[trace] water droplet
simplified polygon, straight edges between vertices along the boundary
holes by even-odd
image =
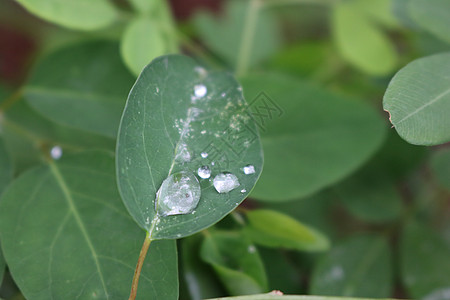
[[[248,248],[248,252],[251,253],[255,253],[256,251],[256,247],[254,245],[250,245]]]
[[[51,148],[50,153],[51,157],[56,160],[60,159],[62,156],[63,152],[61,147],[59,146],[55,146]]]
[[[202,85],[196,85],[194,88],[194,92],[196,97],[200,98],[204,97],[207,93],[207,89],[206,86]]]
[[[221,173],[214,177],[213,183],[216,190],[220,193],[225,193],[229,192],[239,186],[240,184],[237,177],[233,174],[229,173]]]
[[[246,193],[246,189],[242,189],[241,192],[242,193]]]
[[[210,178],[211,174],[211,171],[209,167],[207,166],[203,166],[197,169],[199,170],[197,172],[199,177],[203,179],[207,179]]]
[[[182,143],[184,144],[179,144],[176,151],[175,160],[181,162],[189,162],[191,159],[191,154],[188,149],[186,144]]]
[[[243,170],[244,174],[249,175],[249,174],[253,174],[255,173],[255,169],[253,165],[248,165],[244,167],[243,166]]]
[[[165,216],[183,214],[187,214],[193,211],[198,204],[201,194],[200,184],[194,174],[183,171],[182,172],[176,173],[166,178],[162,184],[156,195],[155,208],[159,216]]]
[[[204,152],[201,153],[202,158],[207,158],[208,157],[208,153]]]
[[[206,132],[206,130],[202,130],[201,133],[203,136]]]

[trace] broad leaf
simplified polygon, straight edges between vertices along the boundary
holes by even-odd
[[[101,28],[111,24],[116,20],[118,14],[112,3],[107,0],[67,0],[63,1],[57,0],[17,0],[21,4],[32,13],[46,20],[69,28],[83,30],[92,30]]]
[[[212,265],[220,279],[231,295],[239,295],[263,292],[267,289],[267,281],[263,264],[255,246],[239,232],[227,232],[215,231],[207,235],[203,243],[201,250],[201,255],[202,259]]]
[[[24,89],[25,97],[31,106],[44,116],[58,123],[111,137],[116,136],[120,118],[129,89],[132,85],[134,79],[124,66],[120,58],[118,45],[112,42],[97,41],[77,45],[59,50],[47,56],[37,65]]]
[[[329,254],[319,262],[314,271],[310,288],[310,294],[343,296],[348,297],[370,297],[377,298],[388,297],[391,293],[393,278],[391,262],[390,251],[386,242],[383,238],[371,236],[358,236],[350,239],[332,249]]]
[[[205,228],[217,222],[242,202],[252,189],[260,174],[263,162],[261,146],[256,126],[246,111],[247,107],[239,85],[231,75],[221,72],[210,72],[202,68],[193,60],[184,56],[172,55],[158,58],[144,69],[130,93],[121,123],[117,145],[117,169],[119,186],[123,200],[129,211],[140,226],[151,233],[151,239],[170,239],[189,235]],[[194,183],[199,180],[201,193],[198,206],[192,208],[191,213],[171,215],[162,218],[156,212],[156,206],[161,207],[162,202],[156,201],[156,194],[165,179],[175,180],[182,173]],[[229,192],[219,193],[213,185],[213,179],[222,172],[229,172],[238,178],[239,186]],[[194,177],[202,166],[208,167],[211,173],[209,178]],[[248,165],[254,166],[254,173],[246,175],[242,169]],[[180,207],[189,202],[179,201]],[[170,201],[175,201],[175,197],[169,197]],[[185,190],[187,196],[192,190]]]
[[[233,0],[225,2],[224,15],[218,17],[206,12],[202,12],[196,15],[194,19],[194,24],[203,42],[208,46],[216,53],[234,67],[238,62],[240,51],[243,42],[247,42],[251,43],[251,54],[249,64],[252,65],[256,64],[267,58],[276,51],[280,44],[280,35],[277,21],[270,11],[262,9],[257,4],[258,8],[250,4],[250,1]],[[253,34],[251,40],[245,41],[243,39],[245,24],[248,20],[248,15],[250,10],[258,10],[257,12],[255,29]]]
[[[5,146],[5,144],[2,136],[0,136],[0,197],[3,192],[5,188],[13,178],[13,164],[11,160],[10,156]]]
[[[385,135],[384,124],[376,111],[367,104],[335,95],[322,89],[292,78],[275,74],[248,76],[242,79],[245,96],[251,103],[250,109],[255,119],[262,129],[261,133],[265,156],[264,172],[252,195],[259,200],[272,201],[283,201],[296,199],[310,195],[350,174],[370,157],[381,144]]]
[[[90,152],[64,158],[58,161],[28,171],[12,183],[2,197],[0,204],[0,232],[4,254],[13,278],[27,299],[124,299],[128,296],[139,251],[145,235],[127,213],[120,200],[115,183],[113,155],[102,152]],[[178,299],[177,262],[175,242],[171,241],[154,242],[149,249],[150,254],[145,263],[141,276],[139,293],[151,299]]]
[[[390,113],[390,120],[400,136],[408,142],[417,145],[434,145],[444,143],[450,141],[450,119],[447,114],[450,110],[450,70],[450,53],[443,53],[419,59],[412,62],[398,72],[391,81],[384,96],[383,103],[384,109]]]
[[[414,222],[410,222],[405,228],[402,237],[400,250],[401,258],[401,272],[402,280],[411,298],[432,300],[433,299],[448,299],[448,294],[450,290],[450,279],[448,275],[450,271],[450,262],[448,258],[450,253],[450,246],[432,230],[421,224]]]
[[[162,29],[156,21],[146,17],[137,17],[128,24],[121,41],[121,54],[125,62],[129,68],[134,74],[138,75],[147,64],[152,60],[157,57],[167,53],[168,49],[165,38],[164,38]]]
[[[439,183],[448,190],[450,191],[450,150],[448,149],[443,149],[434,154],[431,160],[431,167],[434,174]]]
[[[288,249],[293,249],[303,251],[322,251],[328,249],[329,243],[326,237],[314,229],[307,226],[288,216],[273,210],[253,210],[246,213],[249,223],[249,225],[244,229],[249,238],[254,242],[261,245],[276,248],[280,247]]]
[[[360,7],[351,1],[339,2],[335,7],[333,12],[332,23],[333,34],[339,50],[345,59],[354,66],[371,75],[385,75],[391,72],[395,67],[397,63],[397,55],[393,46],[387,38],[370,18],[370,15],[366,15]]]
[[[434,35],[445,41],[450,43],[450,2],[446,0],[409,0],[408,10],[411,17],[418,25]]]

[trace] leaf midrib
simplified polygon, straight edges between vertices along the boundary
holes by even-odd
[[[59,169],[55,163],[52,160],[49,164],[51,172],[62,191],[69,207],[80,230],[82,234],[85,239],[89,249],[91,251],[102,286],[105,293],[106,299],[110,299],[108,294],[98,258],[98,255],[93,245],[86,228],[75,205],[69,189]]]

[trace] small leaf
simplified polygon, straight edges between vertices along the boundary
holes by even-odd
[[[408,10],[411,17],[418,25],[434,35],[439,38],[445,41],[450,43],[450,37],[449,33],[450,23],[450,2],[446,0],[409,0]]]
[[[329,242],[326,237],[314,229],[309,227],[286,215],[272,210],[253,210],[246,213],[249,223],[249,225],[245,228],[245,232],[253,242],[264,246],[277,248],[280,247],[288,249],[293,249],[303,251],[320,251],[327,250],[329,246]]]
[[[117,131],[121,113],[123,109],[129,88],[133,83],[133,78],[122,63],[116,42],[97,41],[77,45],[59,50],[47,56],[37,65],[24,89],[25,97],[30,105],[41,114],[50,119],[61,124],[115,138]]]
[[[247,107],[239,85],[231,75],[221,72],[210,72],[202,68],[193,60],[187,57],[178,55],[159,57],[144,69],[130,93],[125,110],[122,117],[117,144],[117,170],[119,186],[123,200],[129,211],[139,225],[151,233],[151,239],[167,239],[178,238],[192,234],[217,222],[242,202],[252,189],[256,182],[262,169],[262,150],[256,126],[247,112]],[[209,178],[203,175],[198,177],[201,188],[201,197],[198,205],[191,213],[172,215],[163,218],[156,213],[155,202],[157,192],[166,178],[181,171],[196,175],[204,165],[212,172]],[[219,193],[213,185],[213,178],[226,171],[237,177],[239,186],[229,192]],[[247,165],[253,165],[255,173],[246,175],[242,168]]]
[[[87,30],[93,30],[108,26],[116,20],[117,16],[117,11],[109,0],[66,0],[62,2],[59,0],[16,0],[32,13],[46,20],[72,29]]]
[[[377,298],[388,297],[391,293],[393,278],[390,254],[390,251],[386,242],[383,238],[372,236],[358,236],[352,238],[341,244],[336,246],[317,264],[313,274],[310,290],[311,294],[326,295],[332,295],[350,297],[370,297]]]
[[[366,161],[380,147],[385,135],[384,124],[377,112],[365,103],[342,97],[302,81],[278,74],[266,74],[262,75],[250,75],[242,79],[246,99],[251,99],[250,111],[254,111],[255,120],[262,128],[262,140],[265,156],[264,172],[251,196],[260,200],[277,202],[292,200],[311,195],[343,178],[353,172]],[[259,110],[259,106],[266,107]]]
[[[431,161],[431,166],[432,170],[438,181],[443,187],[450,191],[450,149],[444,149],[437,152],[432,156]]]
[[[121,54],[126,64],[133,73],[137,75],[142,71],[143,67],[147,65],[150,61],[157,57],[167,53],[168,51],[163,34],[158,22],[145,17],[137,17],[128,24],[121,41]],[[150,3],[153,1],[148,1],[146,2]]]
[[[218,17],[205,12],[198,13],[194,19],[194,24],[203,42],[207,44],[211,49],[230,64],[236,66],[238,59],[243,36],[243,30],[249,9],[255,9],[250,5],[250,1],[233,0],[225,2],[224,15]],[[271,54],[275,53],[280,44],[280,35],[277,21],[271,12],[263,9],[259,9],[255,29],[252,38],[252,51],[249,64],[254,65],[269,57]]]
[[[64,157],[57,162],[49,162],[49,165],[38,167],[26,172],[12,183],[3,195],[0,202],[0,229],[4,254],[10,271],[21,291],[27,299],[41,300],[56,299],[124,299],[128,296],[140,247],[145,235],[126,212],[116,188],[114,172],[114,159],[112,155],[104,152],[87,152],[82,154]],[[152,242],[149,256],[145,262],[141,276],[140,293],[152,299],[178,300],[177,259],[175,241]]]
[[[346,2],[339,2],[335,7],[333,11],[332,24],[333,34],[340,52],[347,61],[356,67],[369,74],[378,76],[389,74],[395,67],[397,63],[397,55],[393,46],[389,40],[361,9],[351,1]]]
[[[236,232],[212,232],[204,240],[201,250],[201,255],[202,259],[212,265],[221,280],[231,295],[239,295],[257,293],[267,290],[267,281],[263,265],[255,246],[240,233]]]
[[[450,90],[449,86],[450,82],[450,53],[443,53],[415,60],[399,71],[393,78],[390,83],[384,96],[383,103],[384,109],[389,112],[391,122],[396,129],[399,135],[409,143],[419,145],[434,145],[444,143],[450,141],[450,118],[447,117],[450,110]]]
[[[450,279],[448,275],[450,271],[450,262],[448,258],[450,253],[450,248],[448,244],[432,230],[417,222],[409,222],[405,228],[403,234],[400,247],[401,263],[401,274],[402,280],[411,298],[418,299],[447,299],[450,288]]]

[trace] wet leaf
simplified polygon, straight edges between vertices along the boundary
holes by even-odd
[[[246,99],[251,103],[250,109],[261,128],[261,135],[265,156],[264,171],[252,195],[259,200],[270,201],[284,201],[296,199],[310,195],[334,183],[348,175],[370,158],[381,145],[385,135],[384,123],[375,110],[363,102],[342,97],[302,81],[278,74],[265,74],[263,75],[250,75],[242,79]]]
[[[129,211],[140,226],[151,233],[151,239],[162,239],[177,238],[192,234],[217,222],[242,202],[252,189],[256,182],[262,169],[262,151],[256,126],[247,112],[247,107],[239,85],[231,75],[221,72],[211,72],[204,69],[191,59],[180,55],[171,55],[158,58],[144,69],[130,93],[121,123],[117,145],[117,169],[119,186],[123,200]],[[212,175],[208,178],[197,177],[201,188],[201,195],[198,206],[193,209],[192,213],[172,215],[165,217],[157,216],[155,207],[166,198],[156,201],[156,193],[165,179],[182,171],[197,176],[198,168],[207,165]],[[237,177],[239,186],[229,192],[218,193],[213,184],[213,179],[222,172],[229,172]],[[242,168],[247,165],[253,165],[255,173],[246,175]],[[160,195],[169,195],[165,189]],[[191,200],[189,189],[186,194]]]
[[[65,157],[60,160],[28,171],[14,181],[3,195],[0,204],[0,229],[4,254],[11,273],[24,296],[28,299],[102,299],[126,299],[129,293],[136,262],[145,234],[127,213],[120,199],[115,183],[113,155],[103,152],[89,152]],[[152,242],[141,276],[139,288],[141,294],[153,299],[178,299],[177,261],[175,241]]]
[[[312,281],[310,287],[310,293],[317,295],[329,295],[351,297],[366,297],[381,298],[390,296],[393,282],[393,278],[391,262],[390,251],[386,242],[383,238],[367,235],[354,237],[336,246],[317,264],[313,274]]]
[[[319,232],[314,229],[309,227],[286,215],[276,211],[270,210],[254,210],[246,212],[249,224],[244,230],[248,237],[255,243],[268,247],[292,249],[303,251],[320,251],[327,250],[329,246],[329,240]]]
[[[239,232],[225,232],[215,231],[207,235],[203,243],[201,250],[201,255],[202,259],[212,265],[220,279],[227,289],[230,294],[235,295],[243,295],[262,292],[267,290],[267,280],[263,264],[255,246]]]
[[[37,65],[24,89],[25,98],[34,109],[46,117],[58,123],[79,129],[115,138],[116,136],[121,114],[125,103],[128,92],[133,83],[134,78],[127,70],[121,61],[118,44],[104,41],[96,41],[81,44],[61,49],[43,58]]]
[[[415,60],[399,71],[393,78],[390,83],[384,96],[383,103],[384,109],[389,112],[391,122],[401,137],[411,144],[422,145],[434,145],[444,143],[450,141],[450,118],[447,117],[450,110],[450,90],[449,86],[450,82],[449,72],[450,64],[450,53],[442,53]]]
[[[58,0],[19,0],[17,1],[32,13],[46,20],[72,29],[87,30],[95,30],[109,25],[115,21],[118,15],[116,10],[111,2],[107,0],[97,0],[93,1],[89,0],[66,0],[62,2]]]

